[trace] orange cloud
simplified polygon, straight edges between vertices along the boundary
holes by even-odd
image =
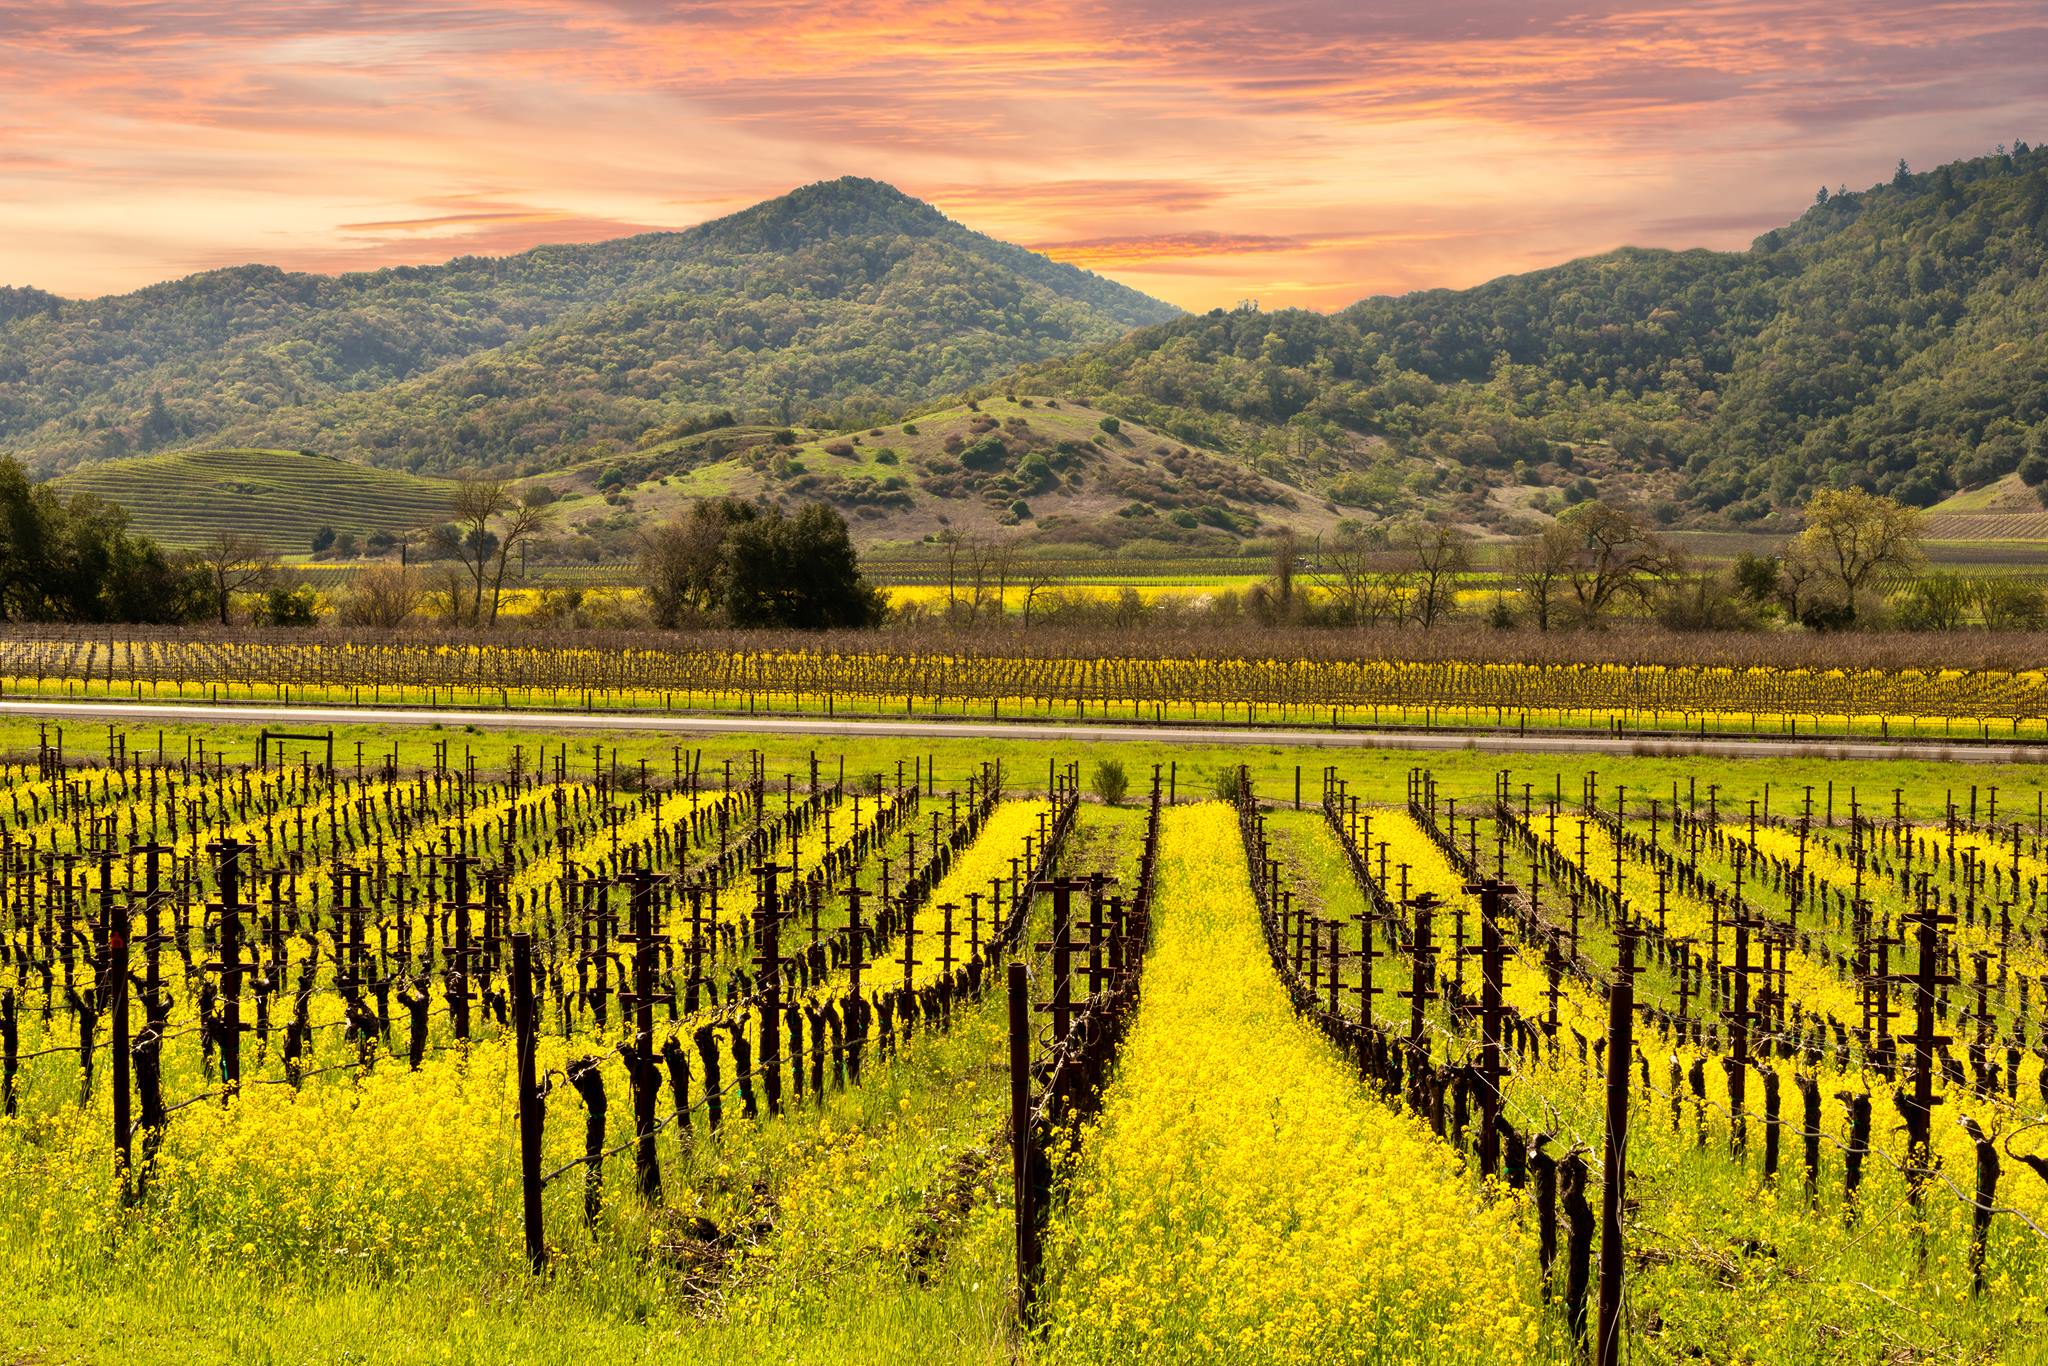
[[[888,179],[981,230],[1110,272],[1193,309],[1255,295],[1332,306],[1370,292],[1459,284],[1618,244],[1735,246],[1797,213],[1820,183],[1870,184],[1903,154],[1917,165],[2040,136],[2048,15],[2038,0],[1929,4],[1882,0],[1480,0],[1425,6],[1410,0],[899,0],[330,0],[217,7],[188,0],[0,0],[0,273],[74,295],[121,290],[211,264],[252,259],[323,271],[682,226],[815,179],[853,172]]]

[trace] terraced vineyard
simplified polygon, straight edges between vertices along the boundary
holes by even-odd
[[[336,748],[218,733],[108,733],[103,753],[17,748],[0,771],[0,1219],[0,1351],[76,1361],[275,1359],[330,1349],[369,1359],[573,1359],[670,1351],[726,1361],[920,1357],[971,1362],[2024,1359],[2048,1300],[2048,860],[2039,787],[1959,788],[1929,808],[1936,767],[1895,788],[1772,789],[1736,760],[1704,782],[1670,775],[1414,769],[1387,791],[1385,756],[1358,754],[1268,801],[1252,771],[1162,766],[1130,806],[1082,800],[1082,766],[1018,747],[911,754],[468,740],[435,731],[367,732]]]
[[[303,551],[320,527],[364,536],[379,531],[398,533],[448,520],[453,485],[449,481],[357,464],[341,458],[286,450],[225,449],[179,452],[85,465],[55,481],[65,494],[90,493],[129,511],[132,527],[174,548],[198,545],[220,530],[231,530],[261,538],[280,551]]]

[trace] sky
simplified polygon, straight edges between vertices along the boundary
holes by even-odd
[[[86,298],[251,260],[326,273],[685,227],[814,181],[850,174],[885,179],[974,228],[1095,270],[1192,310],[1236,303],[1334,308],[1366,295],[1472,283],[1622,245],[1736,248],[1803,211],[1820,185],[1862,188],[1887,178],[1901,156],[1918,168],[2048,136],[2048,0],[1571,0],[826,0],[300,0],[286,4],[184,0],[0,1],[0,281]]]

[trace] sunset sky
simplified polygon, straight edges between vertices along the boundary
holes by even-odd
[[[302,0],[298,4],[0,0],[0,281],[87,297],[248,260],[331,272],[687,226],[817,179],[852,173],[885,179],[978,229],[1087,266],[1191,309],[1233,302],[1334,307],[1370,293],[1464,284],[1622,244],[1736,247],[1803,210],[1820,184],[1867,187],[1904,156],[1917,167],[2048,136],[2048,0],[1945,4],[1916,0],[1574,0],[1014,0],[645,3],[635,0]]]

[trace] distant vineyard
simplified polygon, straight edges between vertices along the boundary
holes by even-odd
[[[56,481],[65,494],[89,493],[128,509],[134,528],[176,548],[197,545],[223,528],[263,539],[279,552],[304,552],[313,534],[323,527],[364,536],[381,530],[396,533],[448,520],[452,487],[451,483],[295,451],[216,450],[176,453],[88,464]]]
[[[0,642],[0,688],[10,695],[178,700],[689,711],[1294,725],[1597,729],[1611,733],[1700,732],[1913,735],[2039,739],[2048,733],[2048,671],[2007,669],[1799,668],[1374,659],[1102,657],[896,650],[727,649],[385,642],[297,637],[21,633]]]
[[[1942,513],[1928,520],[1928,535],[1941,541],[2048,541],[2048,511],[2017,513]]]

